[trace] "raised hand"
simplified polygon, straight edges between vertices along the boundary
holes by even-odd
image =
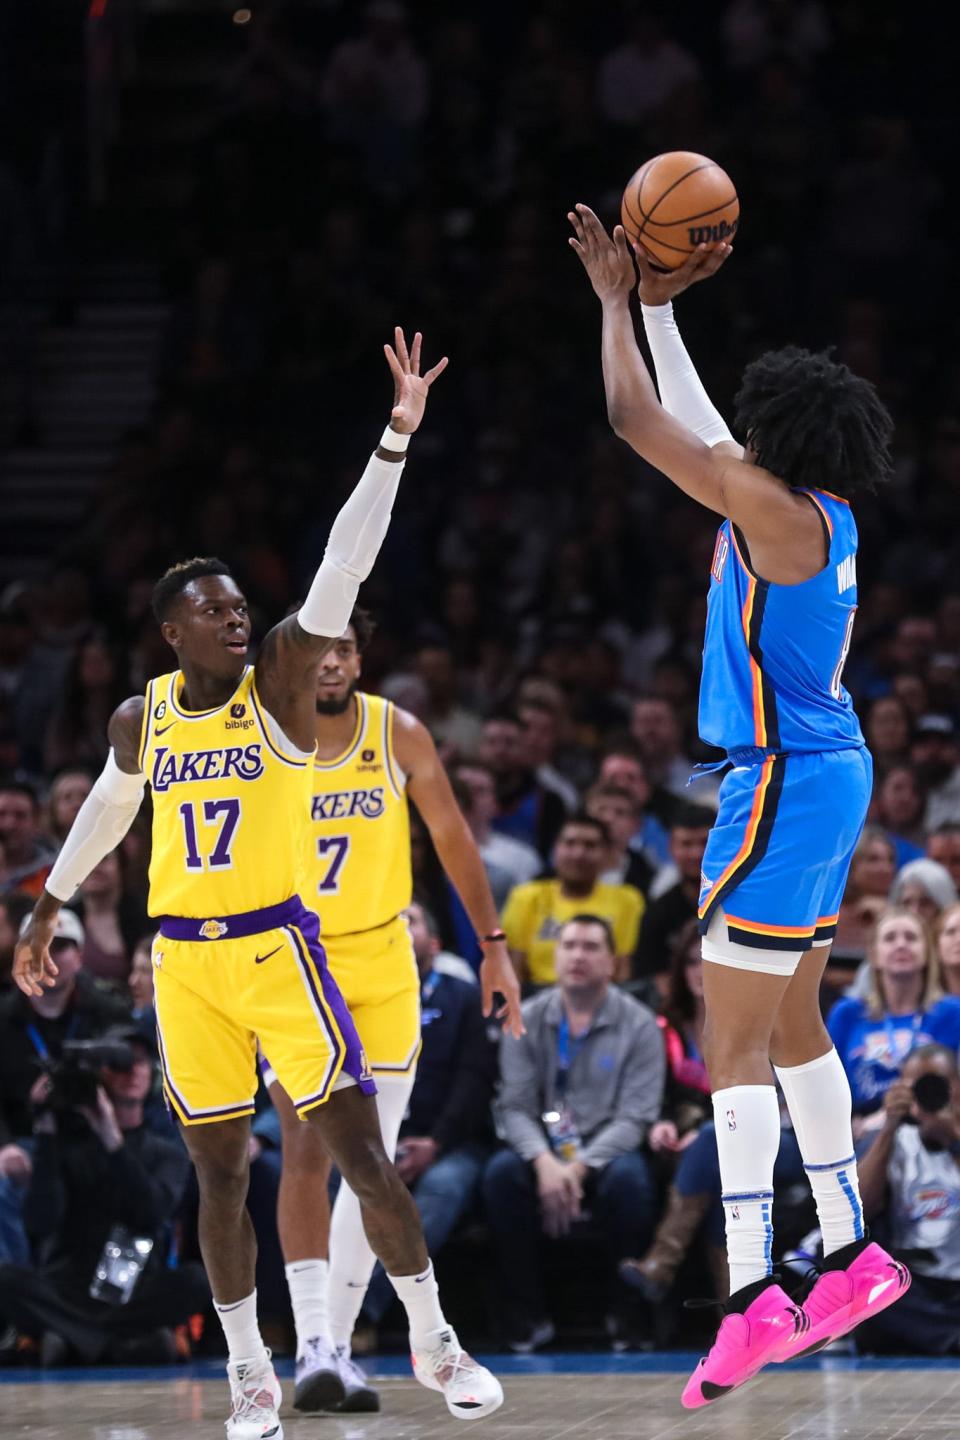
[[[402,328],[395,327],[395,348],[386,343],[384,350],[394,381],[394,401],[390,424],[392,429],[403,434],[411,434],[416,431],[422,420],[430,386],[447,367],[448,359],[444,357],[424,375],[420,375],[420,364],[422,337],[421,332],[416,332],[409,353]]]
[[[665,304],[692,285],[715,274],[732,254],[733,246],[727,242],[714,245],[702,244],[697,247],[683,264],[675,270],[668,272],[655,268],[654,258],[644,249],[642,242],[631,242],[640,276],[638,293],[642,303],[652,307]]]
[[[614,226],[612,240],[592,210],[583,204],[579,204],[567,216],[574,231],[568,242],[580,259],[598,297],[603,301],[618,294],[630,292],[635,280],[634,264],[622,225]]]

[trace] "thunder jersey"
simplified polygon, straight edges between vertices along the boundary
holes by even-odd
[[[151,681],[147,689],[139,761],[152,789],[153,825],[148,912],[152,916],[169,915],[196,918],[226,916],[278,904],[296,894],[302,865],[303,819],[309,808],[312,756],[293,749],[258,700],[253,667],[248,665],[232,696],[219,708],[202,712],[185,711],[177,701],[184,682],[180,670]]]
[[[778,585],[759,578],[752,570],[743,537],[729,519],[719,528],[712,562],[699,708],[699,733],[704,741],[729,753],[755,747],[779,753],[819,752],[860,746],[865,742],[849,695],[842,685],[842,672],[850,644],[857,603],[856,560],[858,536],[848,502],[822,490],[803,490],[820,514],[829,548],[827,565],[810,579],[795,585]]]
[[[357,724],[347,751],[335,759],[313,761],[313,792],[309,827],[310,845],[306,879],[300,890],[305,904],[320,914],[322,936],[354,934],[387,924],[410,904],[412,896],[409,813],[405,790],[406,780],[393,754],[393,705],[382,697],[356,692]]]

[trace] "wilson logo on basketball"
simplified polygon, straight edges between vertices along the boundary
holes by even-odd
[[[724,220],[715,225],[702,225],[689,228],[688,235],[691,248],[703,243],[717,243],[727,240],[736,233],[738,226],[738,220],[734,220],[731,224]]]

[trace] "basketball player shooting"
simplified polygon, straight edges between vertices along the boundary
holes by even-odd
[[[569,212],[574,248],[602,305],[602,365],[609,420],[616,434],[691,497],[721,516],[711,570],[699,709],[701,739],[727,752],[719,809],[704,858],[699,910],[707,1019],[703,1048],[711,1080],[732,1290],[716,1340],[682,1391],[688,1409],[708,1404],[753,1377],[764,1365],[815,1351],[895,1301],[909,1285],[909,1273],[865,1234],[854,1154],[849,1083],[821,1019],[818,995],[850,863],[871,796],[872,762],[842,677],[855,614],[857,532],[849,501],[889,478],[892,422],[871,385],[827,357],[793,347],[765,354],[746,368],[737,398],[735,424],[747,441],[741,448],[706,394],[673,320],[672,297],[716,272],[731,254],[731,245],[700,246],[678,270],[662,275],[638,247],[641,309],[661,399],[637,345],[629,303],[636,271],[622,226],[609,236],[588,206]],[[817,1206],[825,1259],[801,1303],[793,1304],[772,1275],[772,1182],[781,1122],[771,1063],[783,1090]]]
[[[316,916],[299,898],[306,820],[311,808],[318,668],[350,620],[360,584],[370,572],[386,533],[411,434],[420,427],[431,386],[447,366],[445,358],[421,376],[419,333],[409,352],[400,329],[385,350],[394,381],[394,402],[388,426],[355,489],[334,521],[323,560],[301,608],[266,634],[253,666],[246,664],[251,625],[246,601],[223,562],[204,558],[175,566],[155,585],[153,608],[180,667],[116,709],[108,728],[111,749],[106,765],[69,833],[15,957],[14,979],[26,995],[41,995],[57,974],[49,949],[59,908],[129,829],[149,780],[154,801],[149,913],[160,921],[153,953],[156,1010],[165,1093],[198,1174],[200,1246],[227,1344],[232,1405],[227,1440],[281,1440],[280,1388],[258,1328],[254,1282],[255,1240],[246,1207],[258,1037],[300,1118],[314,1125],[360,1203],[366,1234],[408,1311],[415,1375],[426,1387],[443,1392],[449,1411],[459,1419],[479,1418],[502,1404],[500,1383],[462,1351],[443,1315],[415,1204],[383,1149],[371,1075],[353,1022],[327,967]],[[519,1005],[510,962],[492,953],[487,961],[490,988],[504,989],[510,1019]]]

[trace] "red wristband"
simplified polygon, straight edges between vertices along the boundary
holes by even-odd
[[[483,946],[489,943],[500,942],[505,942],[507,938],[505,932],[499,930],[482,937],[478,937],[478,943]]]

